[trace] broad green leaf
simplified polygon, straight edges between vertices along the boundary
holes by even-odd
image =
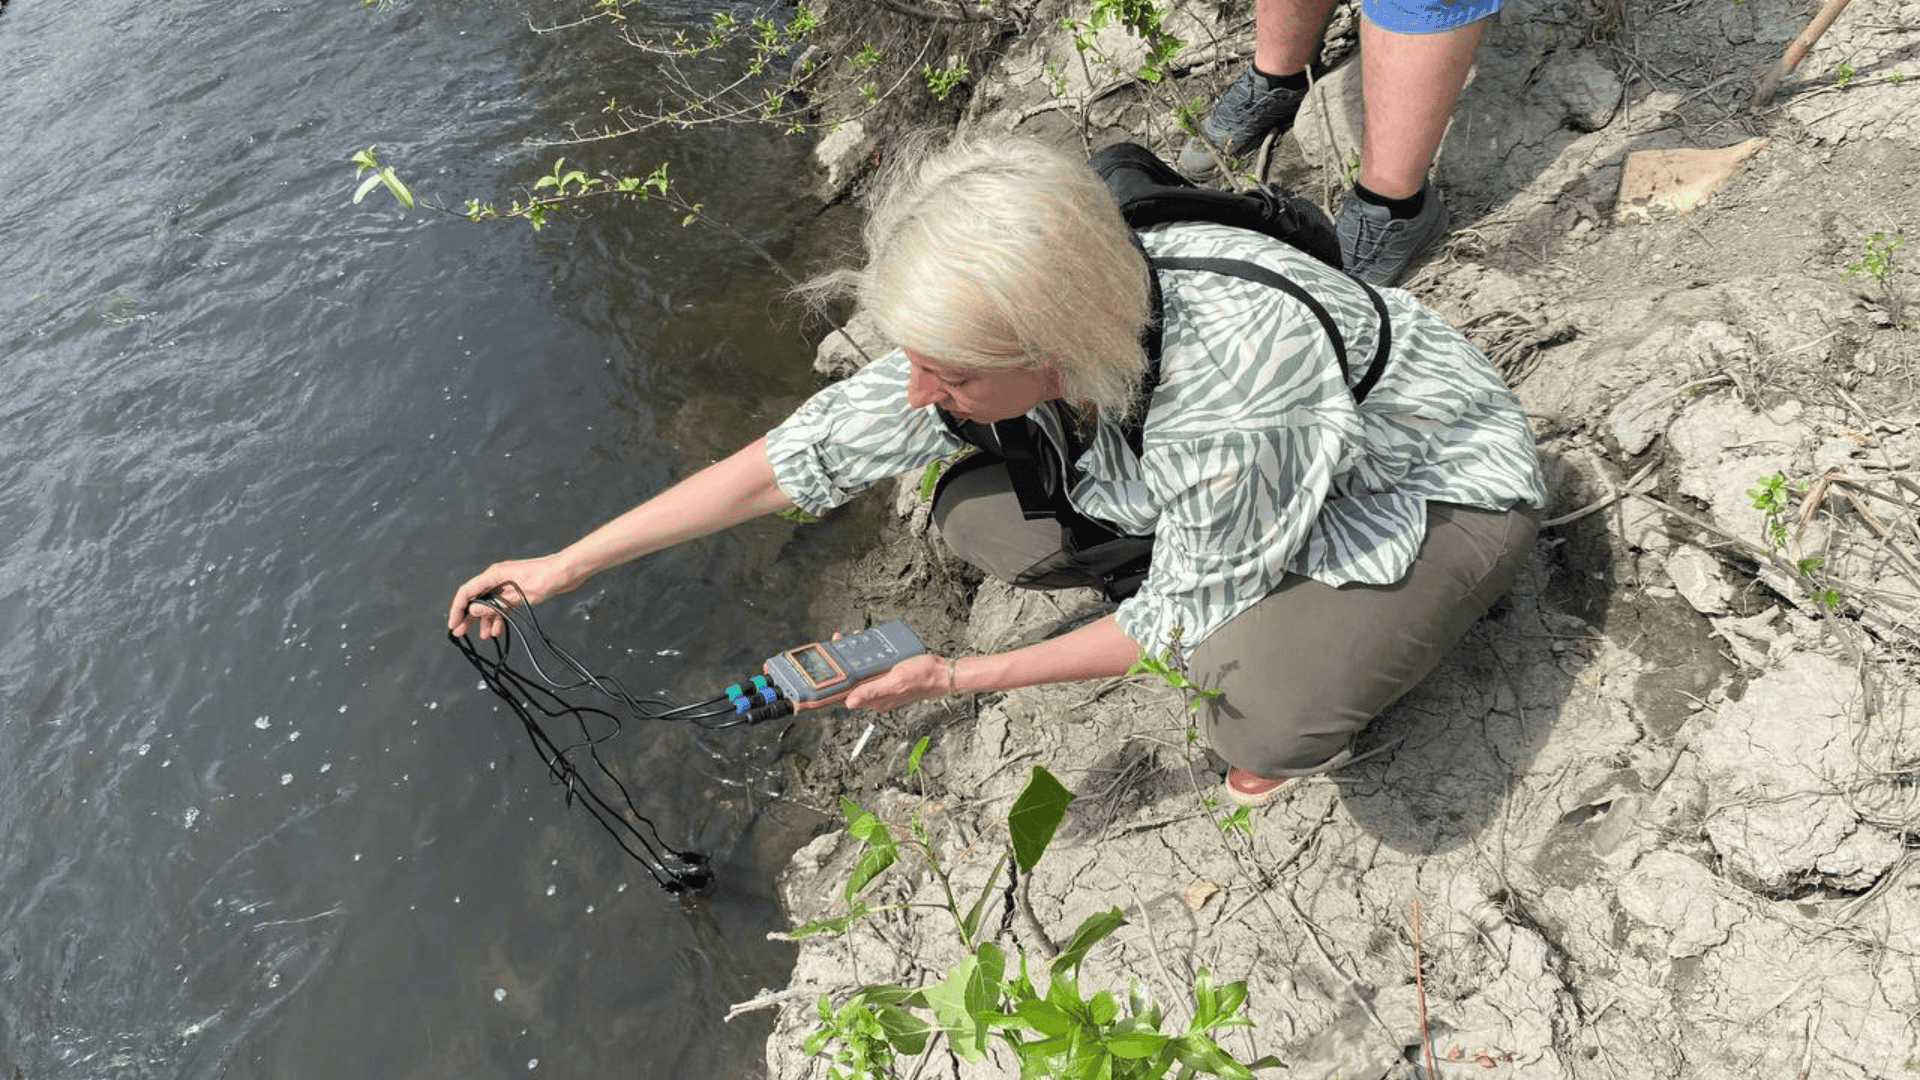
[[[1235,1080],[1251,1080],[1251,1071],[1227,1054],[1211,1039],[1203,1035],[1187,1034],[1174,1039],[1175,1054],[1182,1064],[1194,1070]]]
[[[1219,987],[1218,1016],[1221,1021],[1226,1021],[1236,1016],[1246,1001],[1248,991],[1245,981],[1236,981]]]
[[[1097,912],[1087,917],[1080,925],[1058,955],[1050,963],[1050,970],[1057,972],[1070,972],[1077,969],[1090,949],[1121,926],[1126,920],[1117,906],[1102,912]]]
[[[1132,1060],[1151,1058],[1167,1047],[1171,1040],[1169,1036],[1154,1032],[1129,1032],[1109,1036],[1106,1040],[1107,1049],[1116,1057]]]
[[[1020,1074],[1023,1079],[1058,1076],[1057,1071],[1050,1068],[1047,1060],[1050,1055],[1049,1047],[1061,1040],[1048,1040],[1040,1042],[1011,1042],[1011,1047],[1020,1064]]]
[[[917,776],[919,772],[922,758],[929,746],[930,742],[930,736],[922,736],[916,744],[909,758],[907,765],[907,774],[909,778]]]
[[[1119,1009],[1116,997],[1109,991],[1102,991],[1095,994],[1088,1002],[1089,1017],[1095,1026],[1103,1028],[1112,1023],[1118,1014]]]
[[[380,174],[377,172],[365,178],[360,184],[353,197],[352,202],[357,205],[373,190],[381,185],[382,181]]]
[[[1015,801],[1008,820],[1016,862],[1022,872],[1031,872],[1049,844],[1074,796],[1042,766],[1035,765],[1032,770],[1027,784]]]
[[[850,876],[843,893],[845,901],[851,905],[857,895],[881,873],[898,859],[897,846],[883,823],[872,813],[861,808],[850,799],[842,798],[842,809],[848,820],[848,833],[866,845]]]
[[[1065,1037],[1079,1028],[1077,1022],[1063,1010],[1047,1002],[1035,999],[1027,999],[1016,1004],[1016,1013],[1037,1031],[1050,1036]]]
[[[986,1013],[997,1009],[1001,994],[1000,988],[1005,971],[1005,954],[1000,946],[992,942],[982,943],[976,955],[979,962],[981,994],[977,999],[970,1000],[969,1005],[976,1013]]]
[[[940,1026],[947,1032],[950,1045],[965,1061],[977,1061],[984,1057],[989,1033],[989,1019],[997,1002],[997,973],[989,972],[978,954],[968,956],[952,969],[945,980],[924,990],[924,997]]]
[[[911,1055],[918,1055],[924,1050],[929,1037],[936,1032],[935,1028],[922,1018],[896,1005],[885,1005],[877,1008],[876,1015],[890,1045],[900,1052]]]

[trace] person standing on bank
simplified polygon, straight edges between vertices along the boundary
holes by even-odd
[[[1245,804],[1269,800],[1288,778],[1321,772],[1346,762],[1353,734],[1426,675],[1506,589],[1530,552],[1545,494],[1529,424],[1516,398],[1464,336],[1399,290],[1385,290],[1391,353],[1364,404],[1357,404],[1323,326],[1299,301],[1250,280],[1200,269],[1150,269],[1149,260],[1215,255],[1250,261],[1292,278],[1330,312],[1354,355],[1369,356],[1385,328],[1361,284],[1279,241],[1224,225],[1175,223],[1132,234],[1102,181],[1078,159],[1028,139],[961,142],[898,166],[869,215],[864,268],[830,276],[824,288],[852,289],[897,349],[815,395],[765,436],[550,555],[495,564],[458,587],[447,615],[450,632],[498,636],[504,620],[474,598],[511,581],[531,603],[565,592],[609,567],[791,505],[822,513],[878,480],[914,471],[962,447],[955,426],[1031,419],[1066,475],[1072,509],[1120,534],[1151,538],[1151,567],[1113,614],[1045,642],[996,655],[916,656],[846,694],[848,708],[888,709],[934,697],[1121,675],[1142,655],[1178,650],[1194,682],[1222,690],[1203,706],[1204,732],[1229,764],[1228,794]],[[1061,522],[1023,518],[1006,466],[989,461],[954,478],[935,497],[934,520],[955,552],[1013,584],[1069,584],[1034,568],[1056,566],[1064,543]],[[1157,381],[1141,393],[1157,297],[1160,347]],[[1135,452],[1124,422],[1141,410]]]
[[[1450,216],[1427,176],[1471,67],[1488,18],[1499,10],[1499,0],[1362,0],[1359,32],[1363,118],[1359,173],[1335,221],[1347,270],[1375,285],[1395,285],[1424,251],[1446,234]],[[1216,145],[1230,158],[1244,158],[1269,134],[1289,130],[1308,91],[1308,68],[1318,49],[1335,0],[1256,0],[1253,63],[1227,88],[1201,128],[1207,138],[1190,137],[1178,158],[1179,168],[1191,176],[1204,177],[1219,169]]]

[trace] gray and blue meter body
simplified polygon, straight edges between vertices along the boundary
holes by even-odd
[[[920,640],[902,621],[894,620],[839,639],[809,643],[770,657],[765,663],[765,672],[785,697],[797,702],[813,701],[837,695],[863,680],[888,670],[903,660],[926,652]]]

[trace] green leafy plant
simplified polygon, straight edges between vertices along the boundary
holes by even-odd
[[[1907,242],[1904,234],[1896,234],[1890,237],[1883,231],[1877,231],[1867,236],[1862,257],[1846,266],[1842,276],[1850,280],[1860,276],[1878,286],[1884,306],[1896,326],[1905,330],[1909,324],[1904,315],[1905,297],[1895,281],[1897,269],[1894,253]]]
[[[929,90],[936,99],[944,101],[955,88],[969,76],[969,69],[965,62],[959,62],[942,69],[935,69],[931,64],[923,65],[922,76]]]
[[[1837,590],[1822,581],[1816,576],[1826,561],[1819,557],[1786,558],[1791,543],[1787,521],[1795,512],[1791,503],[1792,497],[1804,493],[1804,486],[1792,483],[1781,471],[1757,478],[1758,486],[1747,493],[1753,507],[1762,513],[1764,546],[1768,553],[1783,562],[1807,588],[1810,595],[1828,611],[1837,610],[1845,597]]]
[[[1166,77],[1168,63],[1186,43],[1165,29],[1164,23],[1173,8],[1144,0],[1091,0],[1086,18],[1065,17],[1060,25],[1074,34],[1074,45],[1082,54],[1094,51],[1096,34],[1109,25],[1120,26],[1146,46],[1146,53],[1134,75],[1147,84],[1158,83]],[[1095,62],[1105,63],[1105,57],[1098,57]]]
[[[1763,514],[1763,538],[1769,551],[1780,551],[1786,548],[1789,538],[1786,520],[1791,511],[1788,498],[1790,491],[1789,482],[1783,472],[1777,472],[1757,479],[1758,486],[1747,493],[1752,506]]]
[[[1187,708],[1190,713],[1197,712],[1206,700],[1220,696],[1224,692],[1216,687],[1204,687],[1191,681],[1186,672],[1181,650],[1184,628],[1174,627],[1169,645],[1157,657],[1145,652],[1128,668],[1127,675],[1147,674],[1156,676],[1187,697]]]
[[[1236,832],[1250,836],[1253,832],[1253,826],[1250,807],[1245,806],[1238,806],[1231,812],[1217,821],[1218,827],[1224,832]]]
[[[986,939],[983,914],[1005,874],[1031,873],[1055,834],[1073,797],[1046,769],[1036,766],[1007,816],[1009,844],[973,902],[964,909],[917,808],[905,832],[941,886],[945,908],[965,954],[940,980],[923,986],[867,985],[837,1001],[825,994],[817,1002],[819,1025],[802,1043],[808,1055],[829,1057],[828,1075],[836,1080],[879,1080],[896,1076],[900,1056],[916,1057],[942,1037],[953,1054],[966,1061],[981,1061],[996,1038],[1016,1057],[1024,1078],[1058,1077],[1079,1080],[1156,1080],[1172,1072],[1184,1079],[1200,1074],[1250,1080],[1251,1070],[1280,1064],[1270,1057],[1245,1065],[1221,1048],[1214,1037],[1220,1029],[1252,1026],[1244,1011],[1247,993],[1244,981],[1216,986],[1205,968],[1196,973],[1192,987],[1193,1017],[1182,1031],[1162,1032],[1167,1015],[1136,979],[1123,999],[1112,991],[1085,992],[1079,977],[1089,952],[1126,921],[1117,907],[1084,919],[1057,955],[1044,962]],[[863,899],[866,889],[901,857],[902,845],[877,816],[843,799],[849,834],[863,846],[842,893],[845,914],[799,926],[790,936],[843,932],[855,921],[878,910]],[[923,738],[909,760],[909,776],[916,775],[927,743]]]
[[[1837,86],[1844,91],[1850,86],[1858,70],[1851,63],[1843,62],[1837,66],[1835,74]]]
[[[1867,238],[1864,253],[1861,259],[1848,265],[1843,276],[1850,279],[1861,275],[1879,284],[1885,284],[1892,276],[1895,270],[1894,257],[1896,250],[1905,244],[1906,238],[1900,233],[1890,238],[1882,231],[1876,231]]]

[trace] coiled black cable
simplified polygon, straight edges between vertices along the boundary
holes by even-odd
[[[621,731],[621,718],[607,709],[570,702],[564,695],[585,691],[595,692],[639,719],[688,722],[712,730],[746,723],[725,695],[684,706],[662,698],[640,698],[629,693],[616,679],[592,673],[548,637],[528,604],[515,609],[500,600],[500,590],[518,585],[509,582],[471,601],[491,608],[505,620],[506,629],[496,641],[493,658],[486,657],[463,635],[447,635],[480,675],[484,684],[514,712],[556,783],[565,788],[565,801],[570,807],[576,799],[627,854],[646,868],[660,887],[672,895],[703,889],[713,881],[708,859],[700,853],[676,850],[663,842],[654,824],[637,810],[626,787],[599,757],[598,746]],[[542,725],[536,714],[551,719],[571,717],[579,729],[577,739],[563,747]],[[516,638],[522,640],[533,678],[512,668],[510,660]],[[556,679],[541,663],[540,651],[572,677],[569,682]],[[575,759],[583,755],[591,762],[591,771],[583,773]],[[594,733],[594,720],[604,721],[604,731]],[[599,787],[611,784],[611,790],[605,795]],[[616,807],[614,793],[624,812]]]

